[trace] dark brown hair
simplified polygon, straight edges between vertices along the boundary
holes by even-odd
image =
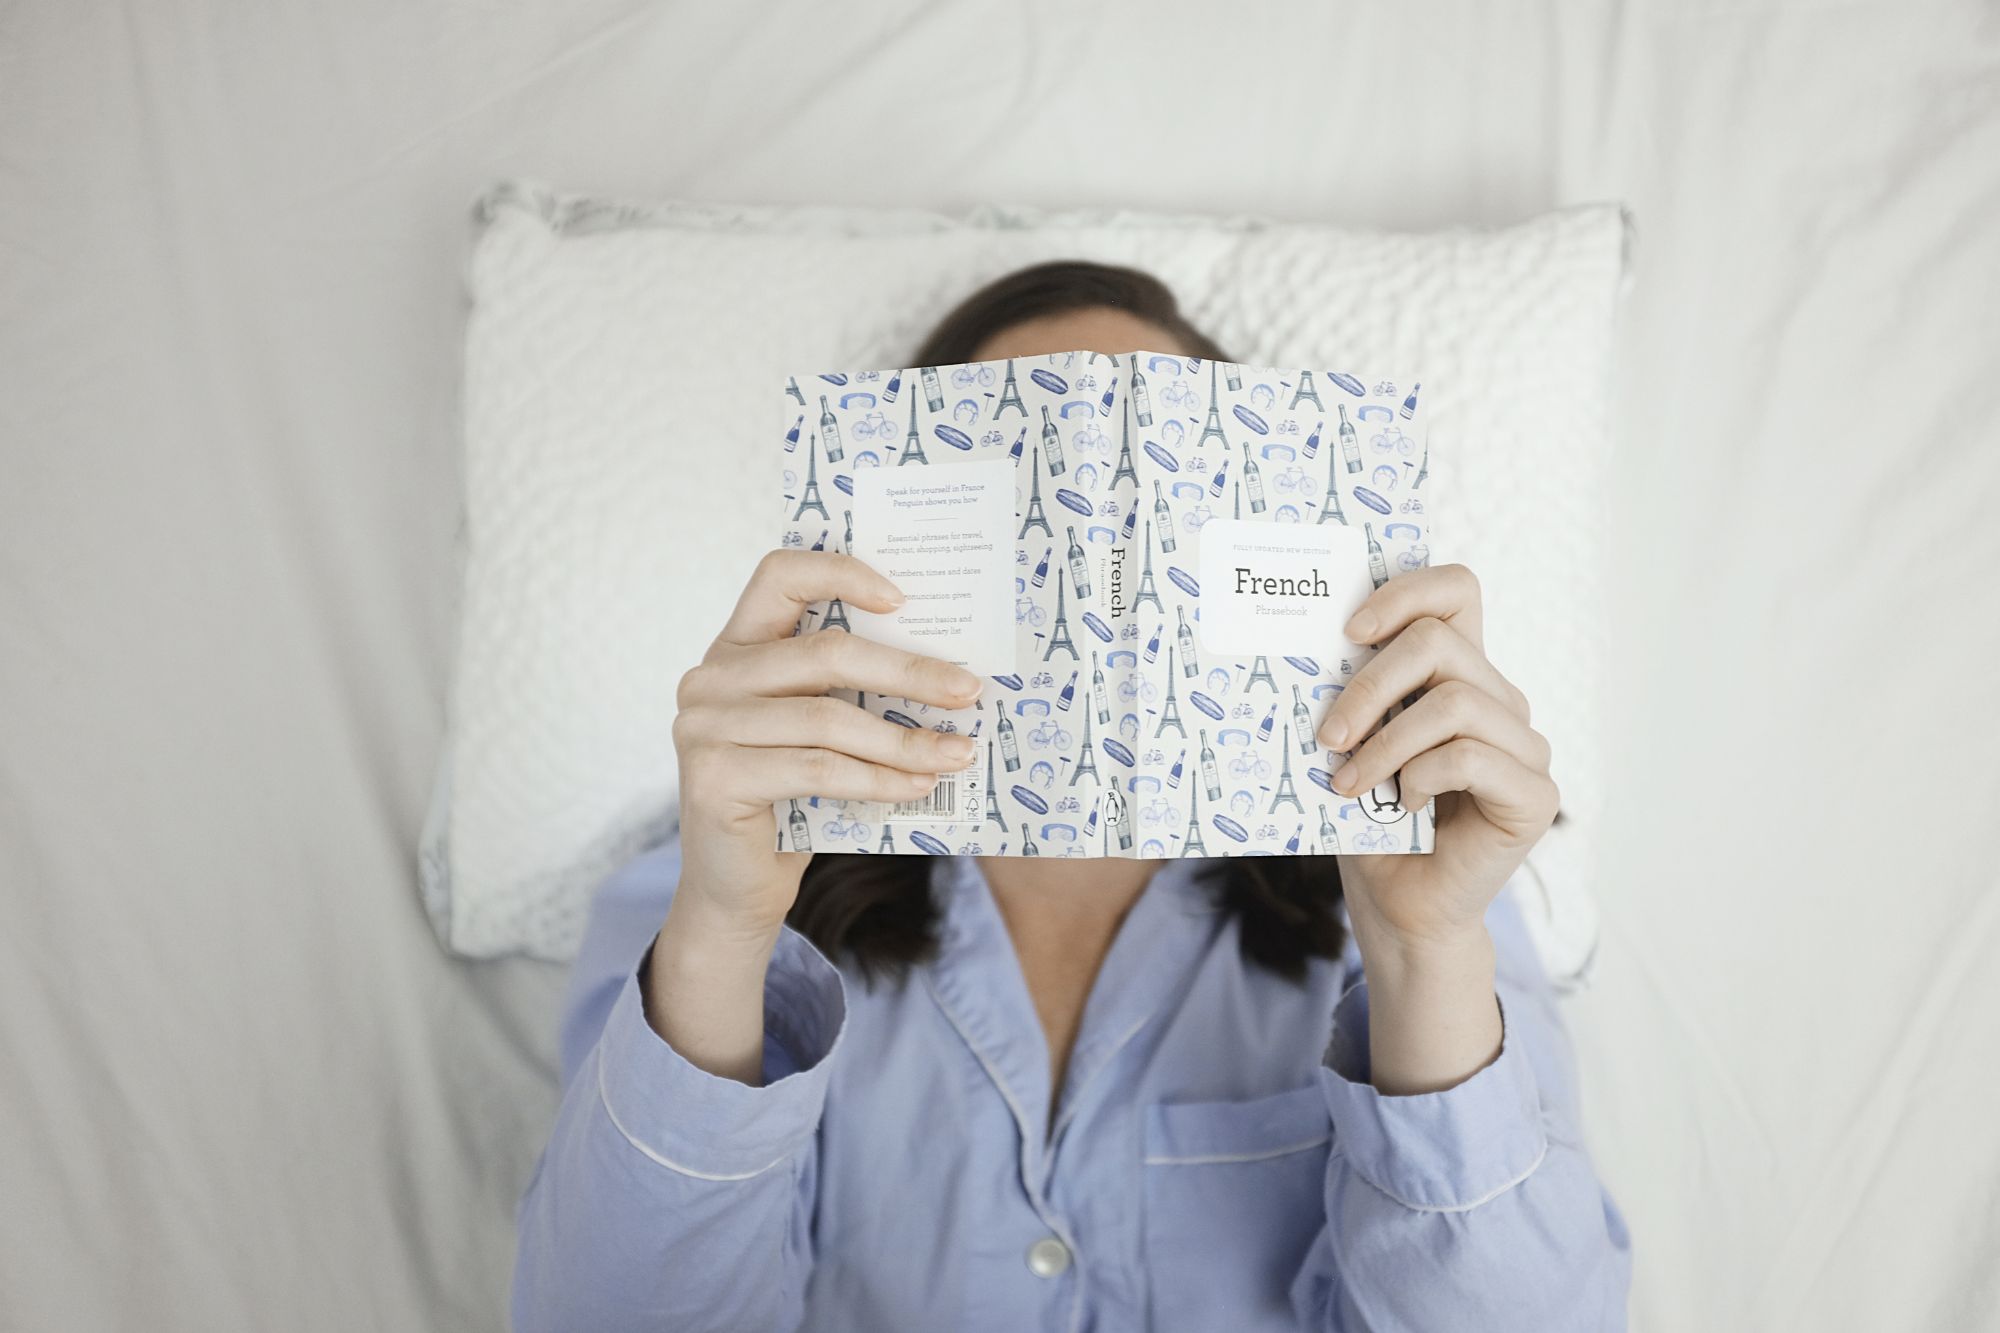
[[[880,973],[901,979],[910,967],[935,956],[940,913],[931,893],[932,856],[880,854],[812,857],[787,921],[829,956],[850,955],[870,981]],[[1218,360],[1230,359],[1218,345],[1184,318],[1171,291],[1154,276],[1135,269],[1080,260],[1041,263],[1003,276],[972,293],[941,320],[915,352],[914,366],[965,364],[993,335],[1035,318],[1086,309],[1109,308],[1124,311],[1168,333],[1185,354]],[[1303,981],[1310,957],[1337,958],[1346,938],[1340,918],[1341,883],[1337,860],[1330,856],[1250,856],[1209,859],[1195,872],[1222,909],[1237,916],[1243,958],[1288,979]]]

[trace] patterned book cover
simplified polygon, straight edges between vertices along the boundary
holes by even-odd
[[[1356,798],[1335,795],[1329,777],[1344,758],[1313,740],[1330,702],[1376,650],[1347,643],[1337,629],[1373,586],[1427,563],[1430,472],[1419,386],[1322,369],[1275,369],[1141,351],[1122,356],[1080,351],[959,365],[794,375],[786,382],[782,448],[783,546],[853,552],[896,580],[913,599],[891,617],[818,602],[801,617],[799,633],[835,626],[963,663],[988,679],[975,706],[954,711],[845,689],[834,693],[897,724],[967,732],[980,740],[972,762],[922,799],[895,805],[811,797],[778,805],[779,849],[827,852],[1158,857],[1264,854],[1390,854],[1430,850],[1432,809],[1404,810],[1393,780]]]

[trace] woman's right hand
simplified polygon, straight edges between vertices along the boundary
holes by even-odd
[[[795,898],[810,853],[778,852],[775,803],[812,796],[889,802],[908,801],[930,790],[940,773],[964,768],[974,749],[971,738],[894,724],[825,691],[840,688],[901,697],[946,708],[970,707],[984,682],[962,667],[837,631],[793,632],[806,605],[838,597],[852,607],[888,613],[904,598],[889,580],[852,556],[830,552],[772,550],[759,562],[726,626],[698,665],[681,677],[673,733],[680,773],[682,871],[675,904],[692,895],[704,919],[745,938],[775,937]]]

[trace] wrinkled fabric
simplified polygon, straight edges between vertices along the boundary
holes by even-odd
[[[698,1070],[658,1037],[644,1017],[638,980],[679,874],[679,844],[671,841],[640,857],[602,886],[574,972],[561,1040],[566,1092],[553,1133],[521,1205],[514,1307],[518,1330],[865,1329],[1599,1330],[1624,1327],[1631,1247],[1622,1215],[1598,1181],[1582,1140],[1569,1042],[1508,892],[1490,910],[1505,1040],[1497,1060],[1447,1091],[1389,1098],[1368,1085],[1367,988],[1353,944],[1293,985],[1242,960],[1236,925],[1184,859],[1158,871],[1123,922],[1092,989],[1054,1108],[1047,1050],[1010,938],[975,860],[941,857],[932,876],[942,915],[939,955],[900,983],[868,984],[786,927],[767,971],[764,1085],[756,1088]]]

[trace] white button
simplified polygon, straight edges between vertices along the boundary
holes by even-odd
[[[1071,1260],[1070,1249],[1056,1236],[1049,1236],[1035,1242],[1027,1251],[1027,1264],[1031,1272],[1039,1277],[1048,1278],[1059,1275],[1067,1269]]]

